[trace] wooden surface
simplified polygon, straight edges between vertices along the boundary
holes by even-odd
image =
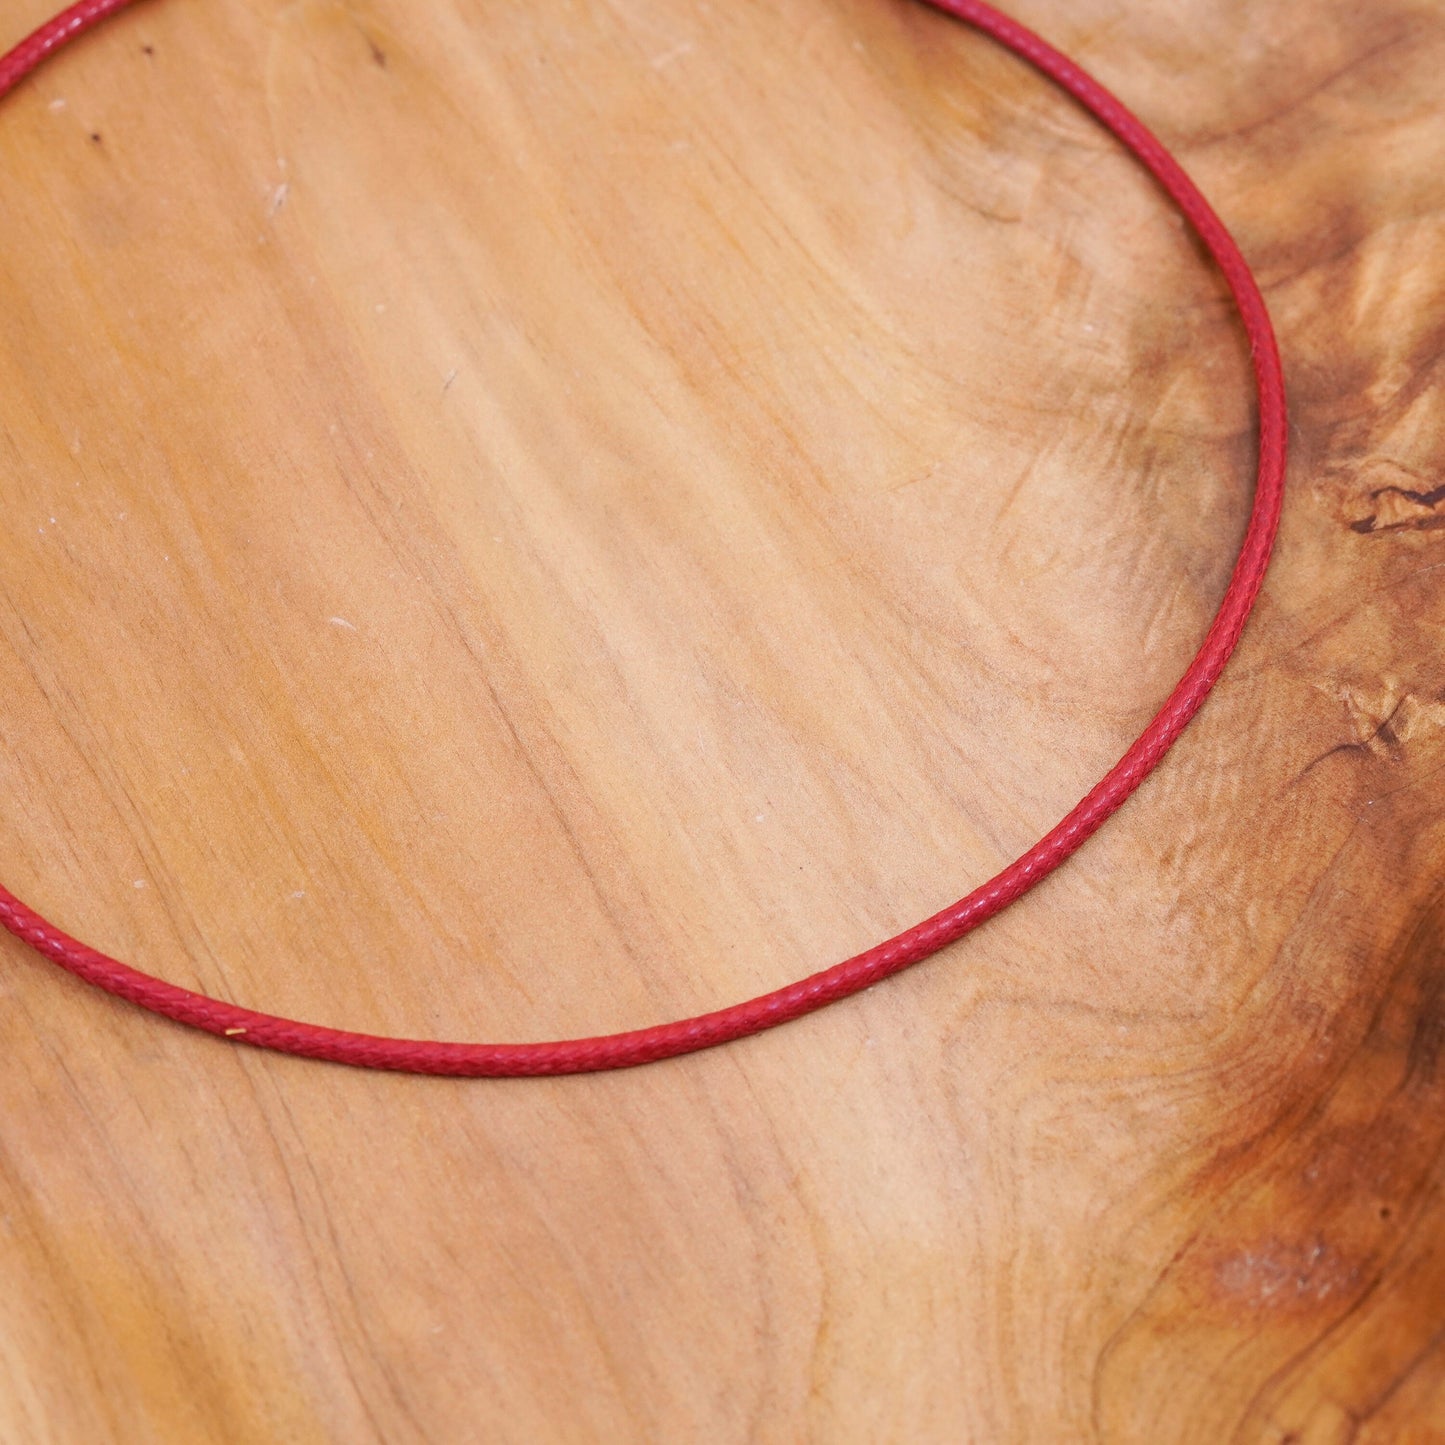
[[[518,1039],[628,1027],[727,1002],[832,962],[959,896],[1054,821],[1148,719],[1216,605],[1247,506],[1252,416],[1242,342],[1215,276],[1120,150],[1019,64],[945,20],[897,0],[528,0],[153,0],[41,75],[0,113],[0,852],[6,882],[82,936],[180,982],[320,1022],[448,1037]],[[897,1441],[1394,1443],[1445,1440],[1445,393],[1445,10],[1436,2],[1018,0],[1017,13],[1095,69],[1176,146],[1261,271],[1289,362],[1296,456],[1277,566],[1236,666],[1161,773],[1063,873],[975,938],[858,1000],[729,1050],[612,1077],[509,1085],[384,1078],[227,1047],[111,1003],[8,941],[0,951],[0,1441],[9,1442]],[[17,38],[53,0],[10,0],[3,33]]]

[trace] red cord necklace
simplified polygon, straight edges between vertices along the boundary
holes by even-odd
[[[552,1075],[629,1067],[707,1048],[774,1027],[860,991],[928,957],[998,913],[1062,863],[1118,809],[1161,759],[1202,704],[1238,642],[1261,585],[1275,536],[1283,499],[1287,424],[1283,377],[1275,336],[1258,286],[1234,239],[1167,149],[1108,91],[1046,42],[981,0],[927,0],[935,7],[978,28],[1023,58],[1076,99],[1121,141],[1159,182],[1206,246],[1226,280],[1249,338],[1259,403],[1257,484],[1249,524],[1224,598],[1199,650],[1164,705],[1122,758],[1064,819],[999,874],[938,914],[856,956],[761,997],[696,1017],[604,1037],[526,1044],[471,1044],[379,1037],[292,1021],[229,1004],[149,976],[66,935],[0,885],[0,923],[37,950],[91,985],[173,1020],[253,1046],[371,1068],[462,1076]],[[0,58],[0,98],[51,55],[134,0],[79,0]]]

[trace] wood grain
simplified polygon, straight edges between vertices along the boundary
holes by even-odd
[[[154,0],[36,78],[0,114],[0,850],[6,882],[81,936],[180,982],[318,1022],[457,1038],[525,1039],[633,1026],[741,998],[849,954],[962,894],[1050,824],[1118,754],[1181,670],[1219,596],[1247,508],[1252,421],[1244,347],[1218,280],[1120,149],[1022,66],[958,27],[901,0],[477,4],[467,0]],[[1184,0],[1171,7],[1019,0],[1015,12],[1093,68],[1174,145],[1261,270],[1289,364],[1295,457],[1278,562],[1235,667],[1159,775],[1061,874],[974,938],[863,998],[731,1049],[613,1077],[500,1085],[378,1077],[226,1047],[112,1004],[11,943],[0,949],[0,1441],[834,1441],[1423,1442],[1445,1440],[1445,495],[1445,132],[1438,115],[1445,14],[1434,0]],[[2,23],[17,38],[49,0],[14,0]]]

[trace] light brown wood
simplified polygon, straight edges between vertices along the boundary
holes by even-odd
[[[0,877],[81,936],[185,984],[320,1022],[441,1037],[523,1039],[629,1027],[728,1002],[835,961],[955,898],[1033,839],[1115,758],[1180,672],[1220,594],[1248,503],[1252,413],[1243,345],[1217,279],[1123,152],[1019,63],[920,7],[877,0],[477,4],[445,0],[154,0],[51,67],[0,109]],[[973,939],[860,999],[737,1047],[618,1076],[512,1085],[380,1077],[223,1046],[112,1003],[12,943],[0,948],[0,1438],[7,1442],[836,1441],[1419,1442],[1445,1439],[1445,667],[1445,320],[1445,15],[1434,2],[1119,5],[1020,0],[1016,12],[1090,66],[1175,145],[1261,270],[1289,361],[1296,449],[1279,559],[1235,667],[1164,769],[1060,875]],[[16,38],[52,0],[16,0],[2,24]]]

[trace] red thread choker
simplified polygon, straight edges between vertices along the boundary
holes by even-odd
[[[756,999],[688,1019],[603,1037],[527,1044],[472,1044],[379,1037],[287,1020],[220,1001],[149,976],[66,935],[0,886],[0,924],[88,984],[181,1023],[254,1046],[370,1068],[459,1076],[552,1075],[629,1067],[711,1047],[774,1027],[858,992],[934,954],[999,912],[1062,863],[1116,811],[1153,769],[1195,714],[1231,656],[1257,596],[1273,545],[1283,500],[1287,423],[1283,378],[1277,343],[1260,290],[1236,244],[1205,198],[1158,139],[1109,92],[1056,49],[980,0],[927,0],[933,6],[985,32],[1070,94],[1124,144],[1160,184],[1206,246],[1226,280],[1249,338],[1259,406],[1258,474],[1251,517],[1225,596],[1201,647],[1164,705],[1123,757],[1063,820],[999,874],[938,914],[859,955]],[[133,0],[79,0],[0,58],[0,98],[50,56]]]

